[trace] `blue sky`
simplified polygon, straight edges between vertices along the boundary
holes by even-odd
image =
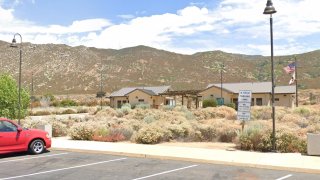
[[[83,45],[92,47],[116,49],[140,45],[144,45],[185,54],[191,54],[202,51],[221,50],[226,52],[259,55],[270,55],[269,15],[262,15],[267,0],[144,0],[0,0],[0,39],[10,43],[14,33],[18,32],[22,35],[23,41],[39,44],[53,43],[74,46]],[[301,53],[319,49],[320,31],[320,12],[318,8],[320,4],[320,0],[272,0],[277,11],[274,15],[274,43],[275,55],[284,55]]]

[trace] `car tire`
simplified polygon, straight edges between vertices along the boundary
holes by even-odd
[[[29,146],[29,152],[32,154],[40,154],[45,151],[45,146],[43,141],[39,139],[36,139],[32,141]]]

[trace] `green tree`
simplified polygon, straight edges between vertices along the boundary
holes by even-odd
[[[18,118],[18,89],[16,81],[12,78],[12,76],[4,74],[5,75],[0,75],[0,117],[4,117],[11,118],[11,119]],[[26,90],[22,88],[21,91],[21,118],[25,117],[27,113],[27,108],[30,102],[30,98],[29,94]]]

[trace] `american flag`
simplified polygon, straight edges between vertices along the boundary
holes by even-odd
[[[287,74],[289,74],[295,72],[296,64],[294,61],[293,63],[291,63],[285,67],[283,68]]]

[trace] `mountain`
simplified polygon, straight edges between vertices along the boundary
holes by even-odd
[[[171,85],[174,90],[189,89],[201,89],[206,87],[210,83],[220,83],[220,75],[219,70],[212,70],[212,66],[223,62],[226,71],[222,73],[224,82],[245,82],[270,81],[270,57],[248,55],[227,53],[220,51],[199,52],[192,55],[184,55],[157,49],[145,46],[137,46],[118,50],[110,49],[100,49],[82,46],[72,47],[61,44],[40,44],[22,43],[22,79],[23,87],[30,88],[33,76],[34,90],[35,94],[44,94],[48,93],[59,94],[84,94],[95,93],[100,90],[100,80],[102,74],[103,90],[109,92],[116,90],[123,87],[136,86],[148,86]],[[320,73],[319,69],[320,57],[320,50],[296,55],[298,62],[298,80],[300,88],[320,88]],[[19,48],[11,48],[9,43],[0,41],[0,72],[12,74],[17,80],[19,65]],[[274,63],[276,82],[277,85],[287,85],[291,77],[284,73],[283,69],[295,56],[278,56],[274,57]]]

